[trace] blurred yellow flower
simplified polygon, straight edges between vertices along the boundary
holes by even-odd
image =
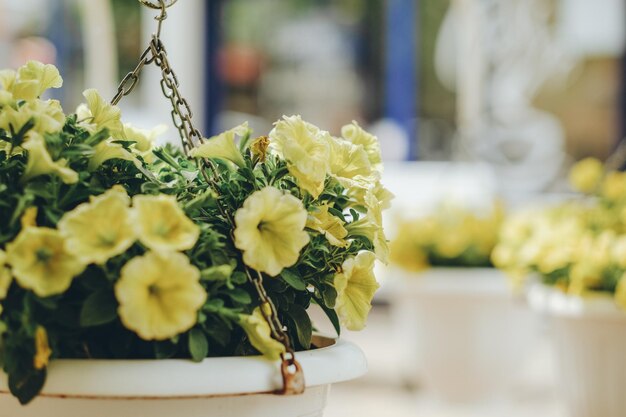
[[[626,198],[626,173],[622,172],[609,172],[606,176],[602,182],[601,189],[601,193],[603,197],[612,202],[616,202],[622,200]]]
[[[373,272],[375,260],[375,256],[372,252],[362,251],[356,257],[350,258],[343,262],[341,270],[334,278],[334,285],[337,291],[336,308],[340,319],[343,325],[349,330],[362,330],[365,326],[367,317],[371,308],[371,302],[375,293],[379,287]]]
[[[402,224],[398,231],[397,235],[392,241],[390,245],[390,261],[394,264],[398,265],[403,268],[410,271],[418,272],[428,268],[429,264],[428,258],[426,253],[416,241],[416,237],[420,236],[422,229],[413,223],[408,222]]]
[[[367,132],[360,127],[355,120],[351,124],[343,126],[341,130],[341,133],[344,138],[354,144],[362,146],[367,155],[372,168],[382,173],[383,168],[380,145],[377,137]]]
[[[22,228],[31,227],[33,227],[37,225],[36,223],[36,219],[38,214],[38,210],[37,206],[31,206],[24,210],[24,211],[20,219],[20,221]]]
[[[65,292],[71,284],[73,279],[84,270],[85,264],[69,253],[66,249],[66,241],[56,229],[33,227],[27,227],[21,231],[15,240],[7,245],[7,262],[12,266],[12,272],[17,283],[24,288],[31,290],[41,297],[46,297]]]
[[[133,214],[136,234],[141,242],[150,249],[157,251],[183,251],[193,248],[199,237],[200,229],[192,220],[188,218],[178,204],[175,196],[161,195],[138,195],[133,198]]]
[[[49,346],[48,337],[47,333],[44,327],[38,325],[35,332],[35,355],[33,359],[33,365],[36,370],[41,370],[47,367],[52,351]]]
[[[136,236],[130,214],[130,199],[122,186],[115,186],[99,196],[91,198],[90,202],[81,204],[71,211],[66,213],[58,223],[58,228],[66,239],[66,249],[86,264],[92,263],[104,264],[111,258],[124,252],[135,242]]]
[[[236,247],[243,251],[243,259],[245,264],[254,269],[266,273],[271,276],[276,276],[286,267],[292,266],[297,262],[301,250],[309,241],[309,234],[304,230],[307,219],[307,212],[300,200],[289,194],[272,187],[267,187],[253,193],[246,199],[243,205],[235,214],[236,227],[234,233]]]
[[[593,192],[599,184],[604,174],[604,166],[600,160],[593,158],[585,158],[574,165],[571,169],[569,175],[569,181],[572,187],[577,190],[586,193]]]
[[[189,156],[196,158],[204,158],[226,160],[234,163],[240,167],[245,165],[244,159],[235,142],[235,136],[244,136],[249,132],[248,123],[246,122],[234,128],[208,139],[203,143],[189,152]]]
[[[206,292],[200,283],[200,273],[184,254],[176,252],[165,253],[148,252],[144,255],[134,258],[122,267],[119,281],[115,284],[115,292],[119,305],[118,313],[124,326],[146,340],[163,340],[171,338],[188,330],[196,324],[198,312],[207,299]]]
[[[65,122],[65,116],[60,104],[57,100],[50,100],[44,101],[36,99],[25,103],[18,108],[10,106],[5,106],[0,114],[0,128],[9,131],[18,132],[28,122],[32,120],[33,124],[32,131],[36,132],[40,134],[56,132],[61,130]]]
[[[251,315],[239,314],[239,324],[244,330],[248,337],[252,346],[256,349],[268,359],[274,361],[280,359],[280,355],[285,352],[285,346],[281,343],[271,337],[271,331],[268,323],[261,312],[261,307],[256,307]]]
[[[46,147],[45,141],[43,137],[34,132],[30,132],[27,139],[23,145],[23,148],[28,151],[28,159],[25,171],[21,181],[27,181],[41,175],[57,175],[64,183],[69,184],[78,182],[78,173],[71,169],[65,166],[65,161],[61,160],[53,161]]]
[[[10,271],[7,266],[7,256],[4,251],[0,250],[0,301],[7,297],[6,296],[12,281],[12,276]]]
[[[83,96],[87,99],[87,104],[81,104],[76,111],[79,123],[87,130],[93,133],[106,128],[112,136],[118,139],[125,138],[124,133],[124,128],[121,121],[121,112],[119,108],[110,104],[100,96],[100,94],[94,89],[88,89],[83,92]]]
[[[344,222],[337,217],[329,213],[329,205],[324,205],[315,207],[315,212],[309,213],[306,226],[324,235],[331,245],[341,247],[347,247],[350,243],[345,239],[348,233],[344,226]]]
[[[315,126],[302,120],[300,116],[284,116],[282,120],[276,122],[274,128],[269,135],[271,146],[287,163],[288,170],[292,176],[296,178],[300,187],[309,193],[313,198],[317,198],[323,190],[326,177],[329,169],[330,143],[331,137],[329,133],[321,130]]]

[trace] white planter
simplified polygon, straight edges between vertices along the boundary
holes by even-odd
[[[361,350],[354,344],[339,339],[334,345],[297,354],[305,375],[307,389],[302,396],[280,396],[269,394],[282,386],[278,365],[258,357],[210,358],[198,364],[183,360],[140,361],[132,360],[59,360],[51,363],[46,384],[43,393],[25,408],[7,392],[6,376],[0,377],[0,417],[315,417],[323,415],[330,384],[357,378],[366,372],[366,360]]]
[[[554,352],[558,368],[560,390],[571,417],[626,417],[626,396],[623,391],[626,386],[626,313],[618,308],[609,296],[586,299],[566,295],[554,289],[537,285],[529,294],[529,302],[533,308],[549,316],[551,320],[554,345]]]
[[[392,312],[399,343],[405,347],[402,364],[406,379],[423,386],[446,401],[465,402],[496,399],[505,395],[522,371],[528,354],[536,337],[535,319],[523,301],[514,297],[506,277],[500,272],[491,268],[433,268],[418,274],[400,273],[392,288]]]

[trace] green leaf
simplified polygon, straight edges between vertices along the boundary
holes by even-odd
[[[284,269],[281,273],[282,278],[292,287],[299,291],[304,291],[306,288],[306,284],[303,279],[295,270],[291,269]]]
[[[334,328],[337,333],[339,337],[341,333],[341,328],[338,316],[334,309],[326,307],[323,303],[318,303],[325,313],[327,317],[328,317]]]
[[[117,308],[118,304],[112,291],[108,289],[104,289],[92,293],[85,301],[80,313],[80,325],[83,327],[89,327],[101,325],[111,322],[117,317]]]
[[[204,333],[199,329],[195,328],[190,331],[189,336],[189,351],[191,355],[193,361],[198,362],[202,361],[203,359],[207,357],[209,351],[209,347],[207,339]]]
[[[11,392],[19,401],[23,405],[27,404],[35,397],[39,394],[45,382],[47,373],[45,369],[41,370],[29,369],[27,371],[18,373],[13,373],[9,375],[9,388]]]
[[[322,295],[323,303],[325,307],[332,309],[335,307],[337,294],[336,290],[333,286],[329,285],[328,285],[323,288],[321,293]]]
[[[169,341],[157,342],[154,345],[154,351],[156,359],[167,359],[171,358],[176,354],[177,350],[177,345],[168,340]]]
[[[297,304],[294,304],[289,307],[289,312],[290,316],[294,323],[296,327],[296,331],[299,343],[305,348],[308,349],[310,348],[312,335],[312,324],[309,316],[305,309]]]
[[[226,293],[232,300],[240,304],[245,304],[243,305],[249,304],[252,302],[252,298],[248,292],[240,288],[236,288],[232,290],[231,290]]]

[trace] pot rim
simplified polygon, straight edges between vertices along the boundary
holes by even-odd
[[[208,358],[199,363],[181,359],[151,360],[55,360],[50,363],[47,380],[40,396],[51,398],[116,399],[187,399],[272,393],[282,388],[282,380],[279,361],[273,362],[260,356]],[[302,367],[307,387],[331,384],[358,378],[366,373],[367,363],[363,351],[353,343],[340,338],[330,345],[307,351],[296,352],[296,356]],[[9,394],[6,374],[0,377],[0,394]]]
[[[390,279],[388,283],[388,291],[398,297],[433,296],[463,296],[498,298],[510,298],[514,293],[509,280],[503,272],[495,268],[483,267],[432,267],[423,271],[417,272],[409,272],[398,269],[393,273],[398,279]]]
[[[585,297],[567,294],[556,288],[540,283],[536,283],[530,287],[527,293],[528,303],[532,309],[540,313],[547,314],[555,317],[585,319],[597,319],[619,321],[626,321],[626,313],[618,306],[610,295],[600,293]]]

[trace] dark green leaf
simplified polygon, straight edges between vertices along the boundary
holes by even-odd
[[[310,348],[312,335],[312,324],[310,319],[306,310],[297,304],[290,305],[289,312],[290,316],[294,323],[296,327],[296,331],[299,343],[305,348],[308,349]]]
[[[204,333],[199,329],[195,328],[190,331],[189,336],[189,351],[191,355],[193,361],[198,362],[202,361],[208,354],[209,348],[207,339]]]
[[[41,370],[29,369],[27,371],[18,373],[17,374],[13,373],[9,375],[9,388],[11,392],[19,401],[23,405],[28,404],[33,398],[39,394],[45,382],[47,372],[46,369]]]
[[[249,293],[246,291],[240,288],[234,288],[234,289],[227,292],[227,295],[234,301],[240,304],[246,305],[251,303],[252,299]]]
[[[80,313],[80,323],[82,327],[87,327],[96,326],[108,323],[114,320],[117,316],[117,302],[112,291],[108,289],[104,289],[92,293],[85,301]]]
[[[295,270],[291,269],[284,269],[281,273],[282,278],[292,287],[299,291],[304,291],[306,288],[306,284],[303,279]]]

